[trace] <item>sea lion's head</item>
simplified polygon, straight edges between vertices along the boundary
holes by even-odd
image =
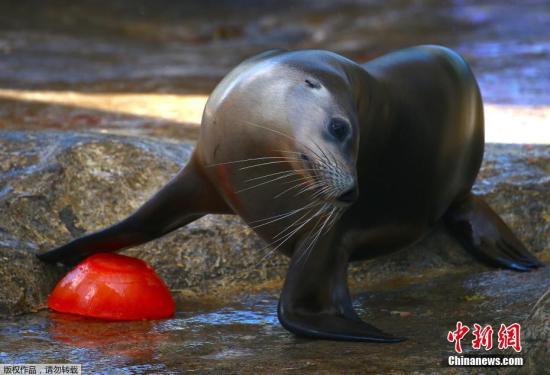
[[[359,144],[357,87],[359,83],[355,71],[358,67],[355,63],[331,52],[310,50],[295,52],[269,52],[249,59],[236,68],[219,84],[210,97],[205,110],[198,147],[204,164],[214,167],[216,180],[228,202],[246,221],[252,221],[270,218],[278,212],[284,214],[305,207],[311,207],[311,214],[336,216],[358,198],[356,164]]]

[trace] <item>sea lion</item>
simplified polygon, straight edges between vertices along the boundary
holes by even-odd
[[[283,326],[298,335],[328,339],[381,342],[396,342],[402,339],[383,332],[361,320],[353,309],[346,279],[348,263],[402,248],[420,239],[441,219],[469,252],[492,265],[523,271],[541,266],[497,215],[471,189],[481,164],[484,145],[483,108],[478,85],[467,63],[456,52],[440,46],[417,46],[385,55],[362,66],[335,53],[320,50],[268,51],[246,60],[229,73],[214,90],[205,107],[199,141],[189,162],[178,175],[132,215],[111,227],[83,237],[39,256],[41,260],[72,263],[98,251],[114,251],[155,239],[208,213],[236,213],[276,250],[292,257],[278,307],[278,317]]]

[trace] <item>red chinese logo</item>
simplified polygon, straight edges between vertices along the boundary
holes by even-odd
[[[451,331],[448,333],[447,340],[450,342],[454,342],[455,344],[455,351],[458,353],[462,353],[461,341],[464,337],[470,330],[467,326],[463,326],[462,322],[459,320],[456,324],[456,329],[455,331]]]
[[[511,346],[516,352],[520,352],[522,348],[520,335],[521,331],[521,327],[517,322],[508,326],[501,324],[500,328],[498,332],[498,349],[506,349]]]
[[[485,350],[489,350],[492,349],[493,343],[493,330],[491,326],[487,325],[482,329],[480,324],[474,323],[474,329],[472,332],[475,338],[472,342],[472,349],[478,350],[485,346]]]
[[[521,327],[519,323],[514,323],[507,326],[505,324],[501,324],[497,334],[498,344],[498,349],[503,350],[511,347],[517,352],[522,351],[521,340]],[[493,346],[493,335],[494,331],[491,325],[485,325],[484,327],[474,322],[472,333],[475,338],[471,341],[473,350],[479,350],[482,348],[489,351]],[[462,347],[461,342],[470,331],[469,327],[464,325],[460,320],[456,324],[456,329],[448,332],[447,339],[449,342],[454,343],[456,353],[462,353]]]

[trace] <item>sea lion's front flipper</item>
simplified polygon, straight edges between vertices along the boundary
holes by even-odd
[[[298,250],[293,255],[278,306],[278,318],[282,325],[288,330],[297,335],[313,338],[352,341],[385,342],[389,343],[402,341],[405,339],[392,336],[362,321],[352,307],[352,302],[347,283],[347,271],[349,255],[332,247],[328,238],[323,238],[317,246],[308,254]]]
[[[39,260],[53,262],[61,262],[65,264],[74,264],[95,252],[107,252],[119,250],[144,243],[159,237],[201,217],[207,213],[223,212],[227,210],[225,204],[203,174],[200,166],[194,156],[183,170],[178,173],[171,181],[135,212],[122,221],[102,230],[83,236],[55,249],[38,255]]]
[[[480,197],[470,194],[468,196],[452,204],[444,216],[443,220],[452,233],[470,253],[480,260],[490,265],[520,271],[528,271],[543,265],[535,256],[531,254],[503,221]]]

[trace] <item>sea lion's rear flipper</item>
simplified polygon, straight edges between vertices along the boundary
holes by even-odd
[[[141,244],[159,237],[201,217],[206,213],[215,212],[224,212],[227,208],[201,172],[195,158],[192,158],[185,168],[157,193],[134,213],[122,221],[107,228],[84,236],[55,249],[38,255],[40,260],[52,262],[61,262],[67,264],[74,264],[95,252],[110,252]]]
[[[480,260],[490,265],[520,271],[528,271],[543,265],[535,256],[531,254],[503,221],[480,197],[470,194],[468,196],[452,204],[443,217],[444,222],[451,232],[462,244],[467,250]]]
[[[353,309],[351,297],[348,289],[347,280],[348,255],[332,247],[330,242],[324,237],[309,255],[301,251],[295,251],[287,275],[279,303],[278,310],[278,318],[282,325],[288,330],[299,336],[321,339],[391,343],[403,341],[404,339],[387,334],[361,320]]]

